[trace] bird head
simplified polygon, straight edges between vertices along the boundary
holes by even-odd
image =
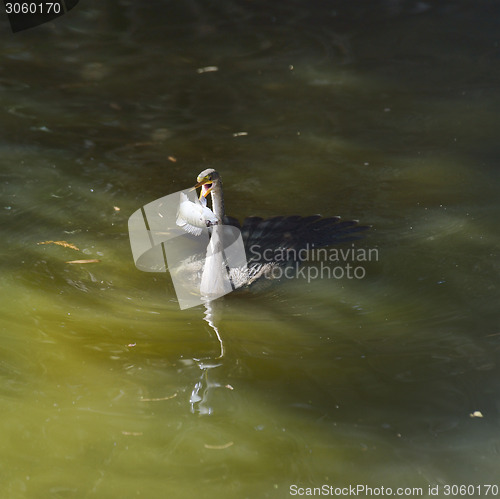
[[[213,169],[206,169],[199,174],[197,178],[197,184],[193,187],[196,188],[201,187],[200,198],[206,198],[213,189],[219,185],[220,177],[217,171]]]

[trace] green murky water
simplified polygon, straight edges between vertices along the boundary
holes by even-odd
[[[6,498],[290,497],[290,486],[312,487],[366,484],[375,487],[421,487],[425,497],[429,486],[449,484],[500,484],[499,388],[500,331],[498,317],[498,160],[499,92],[498,6],[493,2],[358,2],[269,4],[262,2],[148,2],[148,6],[126,1],[83,2],[53,23],[13,35],[4,18],[0,54],[1,120],[1,282],[0,353],[0,488]],[[127,217],[147,202],[192,185],[199,170],[215,166],[223,175],[227,210],[234,216],[320,213],[358,219],[374,227],[360,246],[379,249],[379,259],[365,264],[365,279],[295,279],[255,294],[232,294],[217,303],[217,322],[227,352],[218,360],[219,343],[204,317],[203,307],[180,311],[168,275],[141,273],[133,265],[127,233]],[[76,249],[39,242],[63,240],[75,245]],[[79,259],[99,259],[95,264],[67,264]],[[213,65],[218,71],[196,71]]]

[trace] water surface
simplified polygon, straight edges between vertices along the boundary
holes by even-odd
[[[498,8],[493,2],[338,2],[334,5],[295,1],[280,6],[261,2],[150,2],[108,1],[93,5],[86,1],[55,22],[13,36],[2,22],[1,74],[2,100],[1,178],[2,196],[0,395],[2,406],[1,484],[6,498],[163,497],[289,497],[289,486],[354,485],[421,488],[426,496],[429,484],[498,484],[499,442],[498,205]],[[192,185],[198,172],[208,167],[217,168],[223,176],[227,210],[236,217],[319,213],[357,219],[374,227],[358,247],[378,249],[379,259],[365,264],[365,279],[294,279],[254,294],[234,293],[216,303],[217,322],[226,350],[223,360],[213,331],[204,319],[204,307],[180,311],[168,274],[140,273],[133,265],[127,233],[127,218],[145,203]],[[98,258],[99,263],[77,265],[66,261]],[[80,250],[49,244],[44,241],[67,241]]]

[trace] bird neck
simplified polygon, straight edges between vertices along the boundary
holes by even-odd
[[[225,214],[225,210],[224,203],[222,188],[220,182],[214,186],[211,192],[212,206],[212,210],[214,214],[221,223],[224,218]]]

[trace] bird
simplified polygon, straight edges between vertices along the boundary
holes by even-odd
[[[303,216],[278,216],[266,219],[254,216],[248,217],[240,224],[238,220],[226,215],[221,175],[215,169],[209,168],[199,174],[192,189],[201,188],[198,204],[181,197],[177,224],[195,235],[205,227],[209,228],[210,236],[205,259],[195,258],[197,265],[203,265],[200,288],[201,295],[207,298],[221,296],[232,290],[251,286],[264,280],[271,281],[284,274],[276,271],[284,267],[299,264],[308,250],[359,239],[369,227],[354,221],[344,221],[337,217],[323,217],[319,215]],[[246,255],[246,264],[230,267],[224,256],[224,239],[228,225],[240,231]],[[206,206],[206,200],[210,194],[212,210]],[[191,271],[197,270],[191,266]]]

